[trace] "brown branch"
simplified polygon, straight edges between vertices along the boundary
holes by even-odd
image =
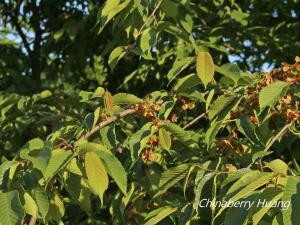
[[[293,123],[295,121],[291,121],[291,122],[285,125],[271,140],[267,145],[265,149],[264,150],[264,151],[268,151],[272,146],[284,133]]]
[[[160,0],[156,5],[150,16],[146,19],[146,21],[150,19],[152,17],[154,17],[156,12],[159,8],[163,0]],[[145,22],[140,29],[138,33],[137,37],[141,35],[143,31],[146,26],[146,22]]]
[[[207,114],[203,113],[201,114],[192,120],[183,127],[183,129],[185,129],[189,127],[195,123],[206,115]]]
[[[82,135],[79,139],[81,140],[89,138],[91,136],[102,128],[112,123],[117,120],[126,116],[129,115],[133,114],[137,112],[137,109],[127,109],[121,112],[115,113],[114,115],[99,123],[93,128],[89,131]]]
[[[32,13],[33,13],[32,17],[32,21],[33,27],[35,34],[35,38],[34,40],[32,53],[30,56],[31,60],[32,74],[33,78],[39,83],[40,83],[40,53],[42,37],[42,30],[40,26],[40,14],[39,9],[37,5],[36,1],[33,1],[33,6]]]
[[[18,19],[19,13],[19,5],[18,3],[18,7],[14,8],[13,11],[10,9],[9,8],[5,1],[0,1],[3,3],[5,10],[6,13],[11,17],[12,23],[15,27],[17,32],[21,38],[21,39],[28,54],[29,55],[30,55],[32,51],[31,51],[29,43],[25,34],[23,31]]]

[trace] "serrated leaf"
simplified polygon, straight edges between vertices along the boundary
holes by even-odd
[[[114,70],[115,67],[119,61],[121,59],[125,56],[126,52],[126,48],[124,46],[120,46],[116,48],[111,52],[111,54],[109,56],[108,63],[109,65],[111,70]]]
[[[200,78],[204,85],[206,87],[209,82],[213,80],[213,78],[215,70],[215,66],[213,60],[211,56],[208,52],[199,52],[197,56],[196,65],[196,71],[199,78]]]
[[[154,198],[162,194],[168,190],[171,187],[177,183],[185,177],[188,171],[188,164],[181,164],[179,165],[171,168],[163,172],[159,181],[159,191],[155,194]]]
[[[112,97],[113,103],[117,105],[120,104],[120,105],[125,104],[137,104],[143,102],[143,100],[139,98],[132,94],[123,93],[119,93],[117,94]]]
[[[141,36],[140,43],[140,47],[143,53],[144,52],[150,51],[153,46],[155,46],[156,42],[156,37],[155,32],[150,28],[148,28],[144,30]]]
[[[91,203],[90,198],[92,194],[91,190],[87,183],[81,176],[74,174],[70,174],[66,183],[65,187],[67,191],[70,195],[72,199],[75,203],[79,204],[80,208],[86,212],[88,214],[90,213],[91,207]]]
[[[47,196],[43,189],[39,188],[37,188],[34,193],[34,198],[36,203],[38,207],[39,214],[44,221],[48,213],[49,209],[49,201]]]
[[[288,169],[288,165],[286,163],[279,159],[276,159],[270,162],[266,162],[265,164],[266,164],[265,166],[269,168],[274,172],[280,174],[287,174]]]
[[[152,124],[150,123],[146,123],[144,126],[130,137],[128,142],[131,153],[132,162],[135,163],[139,156],[142,150],[146,145],[148,140],[150,137],[152,133],[151,128]]]
[[[167,77],[169,81],[169,84],[174,78],[175,80],[176,76],[189,66],[194,60],[194,57],[187,57],[183,59],[175,61],[172,67],[169,71],[167,75]]]
[[[213,97],[215,93],[215,89],[212,89],[209,93],[207,97],[205,103],[205,107],[207,113],[208,111],[208,109],[211,103]]]
[[[65,213],[65,209],[63,201],[60,196],[56,193],[55,193],[53,197],[52,197],[50,201],[49,212],[47,216],[47,221],[52,220],[54,220],[58,225],[61,222],[62,218],[63,217]]]
[[[115,16],[119,13],[132,1],[128,0],[125,0],[121,5],[119,0],[108,0],[100,12],[98,20],[100,25],[100,27],[98,33],[99,34],[102,32],[106,24]]]
[[[259,173],[252,171],[254,172],[246,174],[241,178],[233,185],[231,187],[228,191],[226,195],[226,201],[230,201],[234,202],[239,200],[240,199],[248,196],[254,191],[258,188],[268,183],[276,174],[274,173],[266,173],[257,172]],[[215,217],[215,218],[219,216],[226,208],[227,207],[224,207],[220,209]]]
[[[258,160],[258,159],[262,159],[264,157],[273,153],[272,151],[266,151],[268,152],[264,151],[259,151],[255,153],[254,153],[252,157],[252,162],[254,162]]]
[[[4,181],[5,175],[8,171],[9,171],[10,167],[17,163],[16,161],[7,161],[3,162],[0,166],[0,188],[4,188],[2,187],[6,182],[5,183],[6,178]]]
[[[295,225],[300,224],[300,214],[298,213],[300,210],[300,203],[299,205],[300,199],[300,194],[299,189],[300,185],[300,181],[299,177],[294,177],[292,176],[288,178],[287,183],[285,187],[284,194],[281,201],[285,202],[290,203],[289,207],[285,210],[282,210],[283,221],[284,225]]]
[[[249,118],[245,116],[242,116],[238,121],[237,119],[237,124],[240,131],[241,132],[243,133],[252,144],[261,145],[261,144],[255,132],[255,125],[251,122]]]
[[[169,132],[168,132],[162,128],[160,129],[159,130],[159,143],[164,149],[169,150],[170,150],[171,144],[171,138]]]
[[[214,173],[209,173],[207,174],[203,177],[201,177],[200,181],[197,183],[194,191],[195,193],[195,199],[193,204],[193,208],[198,212],[199,204],[203,188],[206,183],[216,175],[216,173],[212,172]]]
[[[12,225],[21,224],[21,221],[23,217],[23,212],[22,205],[21,205],[18,192],[14,190],[15,191],[4,192],[0,189],[0,224],[3,225]]]
[[[199,78],[196,74],[191,74],[189,75],[184,77],[178,80],[177,82],[173,88],[174,91],[179,92],[177,93],[183,92],[196,86],[200,84],[201,82]]]
[[[225,64],[221,66],[222,67],[216,66],[215,68],[217,72],[229,78],[235,82],[236,85],[241,77],[241,72],[239,68],[236,64]]]
[[[48,164],[46,169],[44,173],[44,177],[46,181],[48,181],[60,170],[70,161],[72,157],[72,153],[63,149],[56,149],[52,151],[51,157]]]
[[[165,218],[176,211],[177,211],[177,208],[169,207],[167,207],[162,210],[156,215],[149,219],[145,224],[146,225],[154,225],[158,223]]]
[[[25,191],[23,198],[24,196],[24,199],[25,203],[23,207],[25,211],[25,213],[31,215],[36,218],[37,218],[38,211],[38,207],[36,203],[32,197],[26,192]]]
[[[215,123],[210,126],[210,127],[205,134],[205,141],[208,147],[209,146],[212,144],[212,143],[215,137],[219,131],[222,125],[222,121],[219,121]]]
[[[174,123],[169,123],[162,126],[165,130],[169,132],[177,138],[179,142],[180,142],[185,145],[189,147],[195,147],[196,145],[196,143],[193,138],[190,134],[190,133],[186,131],[178,125]]]
[[[127,192],[127,176],[126,172],[121,163],[111,152],[107,151],[100,151],[96,153],[98,154],[98,156],[102,159],[105,166],[106,167],[109,174],[111,176],[118,186],[125,196]]]
[[[277,81],[265,87],[260,91],[259,96],[259,103],[261,112],[265,107],[269,106],[272,107],[278,102],[278,100],[281,98],[286,94],[289,84],[285,82],[279,81]]]
[[[283,192],[278,188],[274,187],[270,187],[265,189],[264,189],[262,193],[257,197],[258,201],[262,202],[265,200],[268,202],[276,203],[279,199],[280,200],[283,194]],[[262,207],[259,205],[258,207],[258,203],[256,200],[255,204],[256,208],[253,213],[252,218],[253,225],[257,225],[263,217],[271,208],[271,207],[264,206]]]
[[[104,193],[108,187],[109,180],[108,177],[105,167],[102,162],[100,158],[98,157],[96,153],[92,152],[87,152],[85,155],[85,169],[88,180],[88,182],[92,189],[98,194],[100,198],[102,203],[103,203],[103,195]]]
[[[217,116],[220,120],[224,118],[229,112],[238,102],[238,98],[234,95],[220,95],[210,106],[210,108],[208,112],[209,119],[211,120]]]

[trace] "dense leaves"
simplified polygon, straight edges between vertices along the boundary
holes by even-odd
[[[300,58],[295,56],[299,51],[299,1],[208,1],[160,0],[131,1],[127,0],[87,1],[8,1],[0,1],[1,23],[0,48],[0,225],[23,224],[133,224],[178,224],[182,225],[203,224],[280,224],[299,225],[299,185],[300,81]],[[202,206],[205,199],[212,202],[225,201],[236,203],[243,201],[254,202],[249,208],[212,205]],[[288,204],[271,207],[265,207],[257,204],[263,200]],[[259,72],[265,63],[278,67],[270,72]]]

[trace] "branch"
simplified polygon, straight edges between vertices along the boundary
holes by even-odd
[[[206,115],[207,114],[203,113],[201,114],[195,118],[183,127],[183,129],[185,129],[189,127],[195,123]]]
[[[292,125],[294,121],[291,121],[291,122],[285,125],[271,140],[267,145],[265,149],[264,150],[264,151],[268,151],[272,146],[275,142],[276,141],[281,137],[288,128]]]
[[[160,6],[163,0],[161,0],[158,2],[157,3],[154,9],[151,14],[146,20],[146,21],[148,20],[152,17],[154,17],[156,12]],[[138,33],[137,37],[141,35],[146,25],[146,22],[145,22],[140,29]]]
[[[133,114],[137,112],[137,109],[127,109],[121,112],[116,113],[112,116],[106,119],[106,120],[99,123],[91,130],[86,133],[80,137],[80,140],[89,138],[91,136],[96,132],[100,130],[102,128],[112,123],[117,120],[122,118],[128,115],[129,115]]]
[[[29,55],[30,55],[32,51],[31,51],[29,43],[25,34],[22,29],[20,24],[18,20],[19,12],[18,13],[19,7],[19,3],[18,6],[12,11],[14,12],[11,12],[7,5],[5,1],[0,1],[3,3],[6,13],[10,16],[12,20],[12,24],[16,27],[16,30],[19,35],[20,36],[26,50],[28,54]]]

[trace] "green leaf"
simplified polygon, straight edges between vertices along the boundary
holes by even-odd
[[[109,181],[107,173],[105,167],[102,162],[100,158],[98,157],[96,153],[92,152],[87,152],[85,155],[85,169],[89,184],[93,190],[94,192],[98,194],[100,198],[102,203],[103,203],[103,195],[105,191],[108,187]]]
[[[48,143],[44,143],[41,139],[38,138],[30,140],[21,150],[20,153],[20,157],[24,159],[26,159],[32,162],[33,166],[39,170],[44,174],[51,156],[51,147]]]
[[[53,220],[58,224],[59,224],[63,217],[65,213],[65,209],[63,201],[60,196],[56,193],[55,193],[53,197],[52,197],[50,201],[49,212],[47,216],[47,221],[52,220]]]
[[[0,224],[3,225],[12,225],[21,224],[21,221],[24,215],[21,203],[20,202],[19,195],[17,191],[14,191],[4,192],[0,189]]]
[[[194,60],[194,57],[187,57],[181,60],[176,60],[173,65],[171,69],[169,71],[167,75],[167,77],[169,81],[169,84],[174,78],[175,80],[176,76],[189,66]]]
[[[162,147],[163,148],[169,151],[171,147],[171,138],[169,132],[168,132],[162,128],[160,129],[159,130],[159,142]]]
[[[113,101],[114,104],[118,105],[121,104],[119,105],[126,104],[137,104],[143,102],[143,100],[139,98],[132,94],[123,93],[119,93],[117,94],[116,94],[112,97]]]
[[[165,208],[157,213],[158,214],[154,216],[148,220],[145,224],[146,225],[154,225],[158,223],[162,220],[176,211],[177,211],[177,208],[169,207],[167,207]]]
[[[184,77],[178,80],[174,87],[173,88],[174,91],[179,92],[177,93],[183,92],[192,88],[200,84],[201,82],[199,78],[196,74],[191,74],[189,75]]]
[[[201,177],[200,181],[196,184],[194,192],[195,192],[195,199],[193,204],[193,208],[198,212],[199,204],[203,188],[206,183],[216,175],[216,173],[212,172],[214,173],[208,173],[203,177],[202,178],[202,173],[199,174]]]
[[[252,210],[253,206],[248,210],[248,208],[246,208],[250,206],[247,205],[247,207],[243,206],[239,207],[232,207],[227,210],[226,215],[224,221],[224,225],[231,225],[233,224],[246,225],[248,220],[248,217]],[[257,193],[251,193],[251,195],[246,198],[241,199],[240,201],[243,202],[248,202],[250,203],[255,202],[255,199],[257,195]]]
[[[98,33],[99,34],[102,32],[105,26],[111,19],[125,8],[126,8],[129,3],[131,2],[130,0],[126,0],[122,3],[120,5],[120,0],[107,0],[105,4],[101,11],[100,10],[99,21],[100,27]]]
[[[168,21],[160,21],[157,26],[159,29],[160,30],[167,32],[171,34],[175,37],[179,39],[181,39],[187,42],[190,42],[190,37],[188,33],[179,27],[175,26],[175,25]]]
[[[80,176],[76,174],[71,173],[69,176],[67,181],[65,187],[67,191],[70,195],[72,199],[75,203],[79,204],[80,208],[86,212],[88,214],[90,213],[91,207],[91,203],[90,198],[92,194],[91,190],[87,183],[85,179],[84,179]]]
[[[255,153],[254,153],[252,157],[252,162],[254,162],[258,160],[258,159],[262,159],[264,157],[269,155],[273,153],[272,151],[266,151],[268,152],[264,151],[259,151]]]
[[[259,96],[259,100],[260,110],[262,111],[264,108],[268,106],[273,107],[278,101],[281,98],[285,95],[289,86],[289,84],[285,82],[279,81],[277,81],[265,87],[260,91]]]
[[[268,172],[263,173],[259,172],[259,173],[254,172],[252,173],[246,174],[235,183],[229,190],[226,195],[226,199],[231,199],[232,201],[236,201],[243,197],[245,197],[250,193],[265,184],[269,182],[276,174],[274,173],[266,173]],[[246,185],[244,187],[243,183],[244,184]]]
[[[146,52],[150,51],[153,46],[155,46],[156,42],[156,37],[155,32],[150,28],[148,28],[144,30],[141,36],[140,43],[140,47],[142,51],[142,52]]]
[[[127,176],[126,172],[121,163],[111,152],[102,150],[102,151],[97,152],[98,156],[102,159],[105,166],[106,167],[109,174],[114,180],[122,192],[123,192],[125,196],[127,192]]]
[[[300,212],[300,190],[299,192],[300,186],[300,181],[299,177],[294,177],[292,176],[288,178],[287,183],[285,187],[284,194],[281,200],[285,203],[291,202],[289,206],[286,210],[282,210],[283,219],[284,225],[295,225],[300,224],[300,214],[297,212]]]
[[[46,181],[48,181],[60,170],[70,161],[72,157],[72,153],[63,149],[56,149],[52,151],[52,154],[46,169],[44,173],[44,177]]]
[[[179,165],[171,168],[163,172],[161,177],[159,181],[159,191],[155,194],[154,198],[162,194],[168,190],[169,188],[173,186],[185,177],[188,171],[189,164],[181,164]]]
[[[274,173],[259,173],[254,172],[246,174],[241,178],[233,185],[231,187],[228,191],[226,195],[226,200],[229,201],[229,200],[233,202],[238,201],[239,199],[247,197],[254,191],[258,188],[268,183],[276,174]],[[220,209],[215,217],[215,218],[219,216],[226,208],[227,207],[224,207]]]
[[[251,122],[249,118],[245,116],[243,116],[238,120],[236,121],[240,132],[242,132],[252,144],[261,145],[261,144],[255,132],[255,125]]]
[[[219,73],[229,78],[235,82],[236,85],[241,77],[241,72],[239,68],[236,64],[225,64],[220,67],[219,66],[215,66],[215,70]]]
[[[123,58],[126,53],[126,48],[124,46],[120,46],[116,48],[111,52],[111,53],[108,60],[108,63],[112,71],[115,67],[121,58]]]
[[[49,209],[49,202],[48,198],[46,194],[42,188],[37,188],[36,190],[35,188],[34,197],[35,201],[38,207],[39,214],[44,221],[48,213]]]
[[[131,153],[132,162],[135,163],[139,156],[142,150],[146,145],[148,140],[150,137],[152,133],[152,129],[151,128],[152,124],[150,123],[146,123],[144,126],[130,137],[128,142]]]
[[[212,100],[215,93],[215,89],[212,89],[209,93],[206,99],[205,106],[206,112],[208,112],[208,109],[210,105]]]
[[[239,100],[236,95],[229,95],[225,94],[227,95],[222,95],[217,98],[211,105],[208,114],[210,120],[211,120],[217,116],[218,116],[218,120],[222,120],[229,112],[231,110],[235,107]]]
[[[181,210],[178,222],[178,225],[188,225],[190,222],[192,218],[193,214],[193,208],[191,203],[188,203],[188,204],[184,206]]]
[[[6,178],[5,174],[7,174],[7,173],[12,166],[18,162],[15,161],[7,161],[3,162],[0,166],[0,187],[3,188],[2,186],[4,186],[6,179],[4,181],[5,176]]]
[[[276,159],[270,162],[266,162],[266,167],[270,168],[273,172],[280,174],[287,174],[288,169],[288,165],[286,163],[279,159]]]
[[[205,141],[207,145],[207,146],[211,145],[215,138],[215,137],[219,131],[222,125],[222,121],[218,121],[218,122],[212,124],[205,134]]]
[[[279,200],[280,200],[283,194],[283,192],[278,188],[274,187],[271,187],[264,189],[262,193],[257,197],[258,201],[263,202],[263,201],[275,203]],[[257,206],[253,213],[252,217],[253,225],[257,225],[263,217],[271,208],[272,207],[262,206],[258,206],[258,202],[256,200],[255,205],[256,206]]]
[[[32,197],[26,192],[25,191],[23,198],[24,196],[24,199],[25,203],[23,207],[24,209],[26,214],[32,215],[33,217],[37,218],[38,212],[38,207],[36,203]]]
[[[206,87],[209,82],[213,80],[213,78],[215,70],[215,66],[213,60],[211,56],[208,52],[199,52],[197,57],[196,64],[196,69],[198,77],[200,78],[204,85]]]
[[[167,131],[168,131],[178,139],[178,141],[185,145],[189,147],[196,147],[197,144],[191,135],[191,133],[185,130],[178,125],[174,123],[168,123],[161,126]]]
[[[248,14],[243,12],[239,10],[233,10],[230,14],[233,19],[240,23],[244,26],[246,26],[248,23],[247,19],[249,15]]]

